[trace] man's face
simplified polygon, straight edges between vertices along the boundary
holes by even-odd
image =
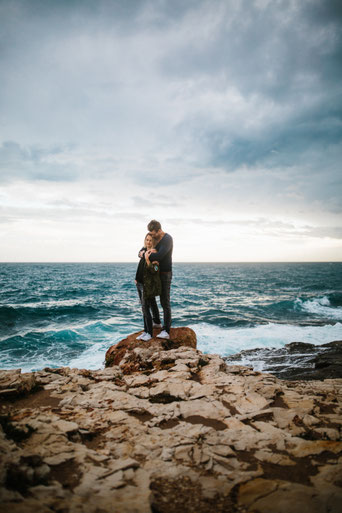
[[[153,239],[158,239],[160,234],[160,231],[162,230],[152,230],[149,232]]]

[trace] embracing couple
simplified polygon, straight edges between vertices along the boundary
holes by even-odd
[[[159,222],[155,220],[151,220],[147,226],[148,232],[145,237],[144,246],[139,253],[140,260],[138,266],[135,280],[142,308],[144,323],[144,332],[136,338],[139,340],[148,341],[153,337],[153,328],[162,328],[157,337],[167,339],[169,338],[171,323],[171,315],[170,292],[172,276],[172,262],[173,240],[171,236],[163,231]],[[160,296],[160,302],[163,309],[163,315],[164,323],[163,328],[161,324],[158,306],[156,302],[156,296]]]

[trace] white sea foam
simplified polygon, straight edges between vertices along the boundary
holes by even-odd
[[[261,325],[250,328],[223,328],[213,325],[205,323],[201,323],[188,326],[196,332],[198,349],[207,354],[219,354],[222,356],[226,356],[237,353],[243,350],[258,348],[282,348],[288,343],[296,341],[300,341],[319,345],[335,340],[342,339],[342,323],[336,323],[335,325],[315,326],[297,326],[282,324],[273,324]],[[118,332],[109,345],[108,341],[102,342],[94,343],[77,357],[69,362],[68,366],[77,368],[98,369],[103,367],[105,353],[109,346],[116,343],[128,335],[123,329],[122,333]]]
[[[224,328],[206,323],[201,323],[188,326],[196,332],[198,349],[207,354],[218,354],[222,356],[227,356],[238,353],[242,350],[260,348],[282,348],[289,342],[300,341],[318,345],[337,340],[342,340],[342,323],[337,323],[333,325],[315,326],[299,326],[271,323],[249,328]],[[24,361],[19,365],[24,372],[40,369],[46,366],[67,366],[73,368],[86,368],[92,370],[103,368],[105,355],[108,348],[127,336],[131,332],[138,328],[132,326],[130,330],[122,325],[122,329],[116,331],[114,336],[108,337],[104,340],[97,340],[94,331],[89,339],[89,345],[76,357],[67,361],[62,354],[55,357],[53,362],[38,353],[33,365],[31,361]],[[252,363],[257,370],[262,370],[265,363],[261,361],[257,369],[256,362]],[[1,368],[14,368],[14,365],[6,366]],[[246,361],[246,365],[251,363]]]
[[[307,312],[321,317],[339,320],[342,320],[342,307],[332,307],[329,299],[327,296],[323,296],[323,297],[310,300],[303,300],[299,298],[295,299],[294,308],[297,309],[303,310]]]
[[[99,369],[104,367],[105,354],[108,348],[108,343],[102,343],[96,343],[84,351],[76,358],[75,358],[69,362],[68,366],[72,368],[76,368],[80,369],[82,368],[86,369],[93,370]],[[112,342],[114,344],[119,341],[117,340]]]
[[[45,301],[30,302],[24,303],[7,303],[0,306],[10,307],[14,309],[29,308],[45,308],[47,309],[57,307],[65,307],[82,306],[87,303],[87,298],[82,300],[78,299],[68,299],[52,300],[52,299]]]
[[[226,356],[237,353],[243,350],[258,348],[282,348],[288,343],[296,341],[300,341],[318,345],[333,341],[342,339],[342,323],[336,323],[335,325],[313,326],[296,326],[292,325],[271,323],[249,328],[224,328],[204,323],[189,326],[197,333],[197,345],[198,349],[205,353],[209,354],[214,353],[222,356]]]
[[[115,337],[109,343],[108,339],[100,342],[92,343],[90,347],[85,350],[77,357],[71,360],[68,364],[69,367],[76,368],[85,368],[90,370],[94,370],[99,369],[104,367],[105,355],[110,346],[115,344],[127,336],[127,333],[123,333],[117,332]]]

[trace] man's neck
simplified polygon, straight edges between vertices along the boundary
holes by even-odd
[[[161,231],[157,238],[155,239],[158,244],[164,236],[165,234],[165,232]]]

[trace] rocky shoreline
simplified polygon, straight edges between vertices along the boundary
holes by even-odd
[[[238,365],[231,365],[218,355],[205,355],[196,349],[196,335],[188,328],[177,328],[171,331],[171,341],[137,342],[135,333],[107,351],[105,369],[94,371],[64,368],[21,374],[20,370],[0,371],[1,424],[0,453],[3,463],[0,473],[0,498],[3,508],[15,513],[106,513],[246,512],[263,513],[338,513],[342,498],[342,379],[288,381]]]
[[[294,342],[287,344],[282,348],[267,348],[246,350],[232,356],[224,358],[228,364],[239,364],[250,366],[256,370],[262,369],[263,372],[270,373],[281,379],[292,380],[322,380],[330,378],[342,378],[342,341],[334,341],[321,345],[317,345],[301,342]]]

